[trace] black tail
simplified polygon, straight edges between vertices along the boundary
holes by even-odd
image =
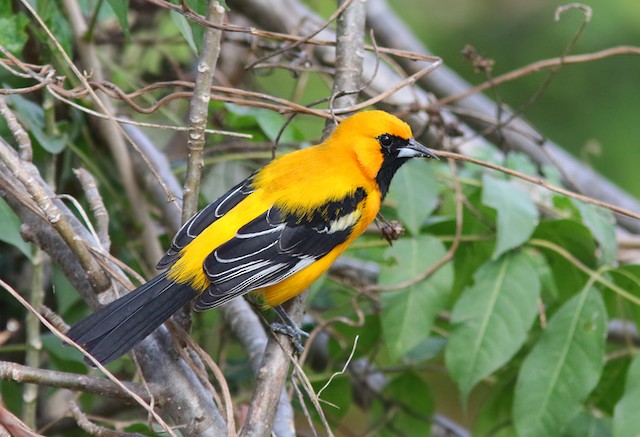
[[[129,293],[101,308],[72,327],[67,334],[72,340],[81,345],[99,361],[105,364],[119,357],[127,352],[151,333],[181,307],[194,298],[197,294],[191,287],[185,284],[178,284],[167,279],[165,272]]]

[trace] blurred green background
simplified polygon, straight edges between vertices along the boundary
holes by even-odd
[[[640,196],[637,168],[640,163],[640,56],[620,56],[588,63],[564,66],[551,84],[525,115],[544,135],[594,167],[635,196]],[[432,52],[443,58],[445,63],[473,84],[484,82],[484,74],[476,72],[460,53],[466,44],[471,44],[485,57],[495,60],[493,76],[499,75],[536,61],[560,56],[577,31],[584,16],[580,10],[570,10],[556,23],[554,16],[556,8],[567,3],[547,0],[391,0],[392,6]],[[590,0],[582,3],[593,8],[593,17],[570,54],[590,53],[621,45],[640,45],[640,0]],[[547,75],[546,71],[500,86],[498,91],[503,101],[515,109],[528,100]]]

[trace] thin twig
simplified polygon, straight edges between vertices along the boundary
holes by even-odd
[[[353,345],[350,354],[341,370],[332,374],[327,382],[323,386],[316,394],[319,401],[322,393],[331,383],[335,377],[342,375],[345,373],[356,351],[357,345],[359,339],[359,335],[356,335],[354,339]]]
[[[340,16],[352,0],[345,0],[330,17],[314,30],[301,39],[297,40],[290,44],[274,51],[273,52],[254,61],[245,67],[247,69],[252,69],[258,64],[295,48],[307,42],[327,27]]]
[[[442,157],[454,159],[460,161],[469,162],[499,171],[524,180],[531,183],[541,186],[549,190],[581,201],[608,209],[618,214],[638,220],[640,220],[640,214],[618,206],[614,205],[558,187],[548,183],[541,178],[533,177],[509,168],[495,164],[455,153],[444,151],[438,151],[438,155]]]
[[[539,239],[532,239],[528,241],[528,244],[537,247],[541,247],[552,250],[566,259],[580,270],[589,276],[590,280],[594,280],[599,283],[607,287],[623,298],[635,304],[640,306],[640,298],[623,289],[612,282],[604,276],[605,272],[595,271],[584,264],[564,248],[550,241]]]
[[[4,361],[0,361],[0,380],[41,385],[71,390],[86,393],[91,393],[116,399],[127,400],[131,400],[129,390],[139,395],[145,402],[149,402],[149,396],[145,389],[138,384],[127,382],[123,382],[129,391],[124,391],[120,386],[107,379],[91,375],[87,375],[36,368],[12,362]]]
[[[19,155],[21,160],[31,162],[33,157],[32,145],[28,134],[16,118],[16,117],[8,106],[4,97],[0,95],[0,114],[6,121],[12,135],[18,144]]]
[[[640,56],[640,47],[630,46],[618,46],[591,53],[578,55],[564,56],[543,60],[537,61],[525,66],[495,77],[491,80],[469,88],[461,93],[444,97],[438,100],[436,104],[443,105],[450,104],[463,99],[471,95],[476,94],[495,86],[538,72],[543,69],[554,68],[563,65],[592,62],[616,56],[633,55]]]
[[[138,433],[132,433],[114,430],[101,426],[95,424],[83,413],[77,403],[72,400],[69,404],[69,408],[72,416],[76,421],[79,427],[79,428],[93,436],[100,437],[143,437],[143,435]]]
[[[110,249],[111,243],[109,235],[109,218],[108,213],[101,196],[98,190],[95,178],[85,168],[78,168],[73,171],[80,182],[96,222],[96,231],[99,242],[104,250],[108,252]]]

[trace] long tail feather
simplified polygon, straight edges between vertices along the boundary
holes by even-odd
[[[167,279],[165,272],[135,290],[106,305],[78,323],[69,330],[67,334],[71,339],[80,344],[100,362],[105,364],[119,357],[128,351],[150,334],[181,307],[194,298],[198,293],[186,284],[178,284]]]

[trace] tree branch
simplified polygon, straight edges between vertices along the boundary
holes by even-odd
[[[220,50],[221,31],[214,28],[206,27],[204,33],[201,49],[201,55],[197,65],[197,73],[193,95],[191,99],[189,115],[188,156],[187,169],[183,194],[182,219],[183,224],[188,220],[198,211],[198,199],[202,170],[204,166],[203,159],[203,153],[205,142],[205,130],[208,118],[208,110],[210,98],[210,91]],[[210,0],[207,9],[207,20],[218,25],[222,24],[224,16],[224,8],[215,0]]]
[[[43,385],[99,395],[127,401],[131,401],[131,396],[116,384],[107,379],[89,375],[82,375],[71,373],[50,370],[40,369],[11,362],[4,361],[0,361],[0,380]],[[127,382],[122,382],[126,387],[135,393],[148,403],[151,399],[146,388],[138,384]],[[150,386],[154,392],[154,386]]]

